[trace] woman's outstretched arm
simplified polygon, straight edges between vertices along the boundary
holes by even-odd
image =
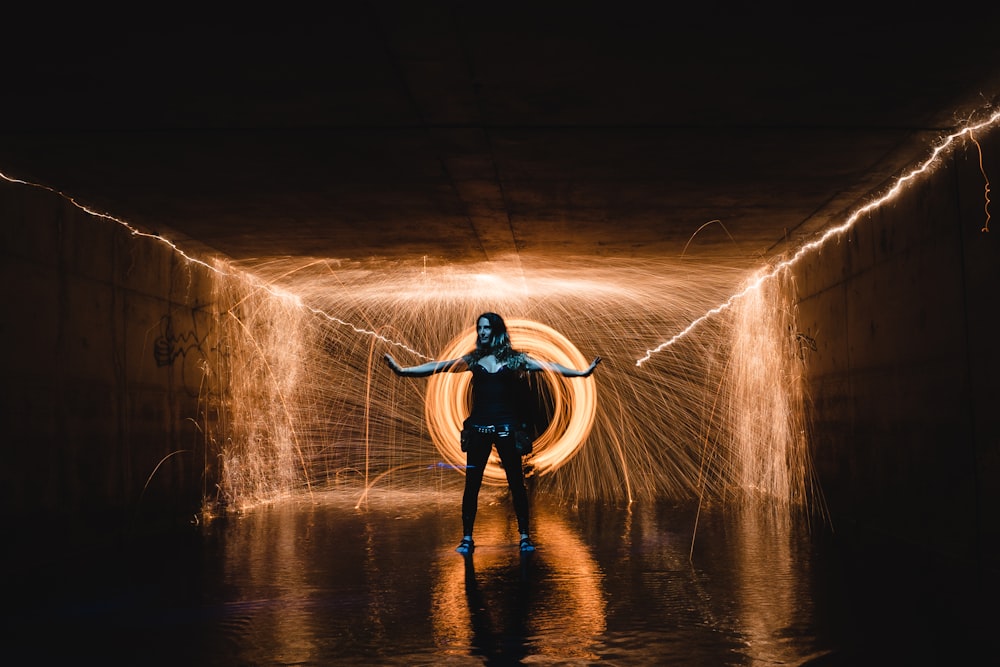
[[[397,376],[418,377],[425,377],[437,373],[444,372],[466,370],[465,361],[461,358],[444,361],[431,361],[416,366],[402,367],[396,361],[390,354],[385,354],[384,358],[388,366]]]
[[[547,370],[555,372],[565,377],[587,377],[591,375],[601,361],[601,356],[595,358],[588,368],[581,370],[569,368],[557,363],[537,360],[529,356],[527,359],[527,368],[534,371],[541,370]]]

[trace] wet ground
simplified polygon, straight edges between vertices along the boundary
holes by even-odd
[[[895,555],[842,546],[828,527],[785,521],[766,511],[638,502],[629,507],[534,497],[535,554],[518,553],[514,522],[505,493],[484,489],[471,558],[453,551],[460,537],[457,496],[454,492],[376,495],[356,509],[356,494],[317,495],[231,516],[168,538],[129,540],[114,550],[32,553],[30,543],[7,547],[27,556],[7,570],[6,649],[25,664],[234,665],[517,665],[787,665],[958,664],[990,643],[984,613],[974,608],[963,577],[954,577],[955,589],[940,585],[943,564],[902,562]]]

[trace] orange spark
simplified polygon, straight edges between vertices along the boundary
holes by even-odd
[[[989,232],[989,224],[991,217],[989,210],[990,202],[990,182],[983,165],[983,156],[981,146],[974,136],[970,133],[970,138],[977,148],[979,159],[979,167],[985,181],[984,192],[985,201],[984,210],[986,217],[984,225],[981,229],[982,232]]]

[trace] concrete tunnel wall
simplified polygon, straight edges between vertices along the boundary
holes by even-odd
[[[989,225],[988,177],[1000,175],[1000,131],[976,138],[982,147],[983,168],[975,142],[965,141],[935,169],[916,178],[895,198],[865,214],[845,233],[794,265],[799,330],[816,343],[807,358],[807,383],[811,415],[811,451],[833,518],[832,527],[860,542],[893,545],[893,550],[966,566],[965,571],[997,581],[1000,526],[1000,424],[997,411],[1000,368],[996,323],[1000,277],[1000,221]]]
[[[57,194],[36,187],[0,182],[0,228],[2,232],[2,281],[6,313],[2,323],[4,458],[0,480],[4,518],[13,535],[49,536],[62,544],[97,544],[136,531],[156,531],[194,520],[204,493],[213,486],[211,461],[207,460],[203,435],[208,399],[201,366],[212,353],[208,339],[214,319],[210,310],[213,278],[207,268],[187,261],[163,243],[137,238],[119,223],[89,215]]]
[[[863,217],[853,228],[793,265],[799,304],[799,331],[816,344],[807,358],[814,463],[837,530],[880,535],[995,572],[998,538],[998,365],[993,324],[1000,267],[995,228],[985,233],[985,183],[974,144],[968,143],[932,173],[921,176],[896,199]],[[212,276],[210,270],[185,260],[164,244],[138,240],[119,224],[90,216],[51,191],[0,181],[0,210],[6,315],[3,321],[4,421],[3,510],[9,526],[21,531],[37,527],[55,539],[96,540],[115,537],[138,526],[147,531],[191,521],[214,488],[216,471],[205,441],[206,394],[201,367],[212,358]],[[1000,132],[980,139],[988,177],[1000,163]]]

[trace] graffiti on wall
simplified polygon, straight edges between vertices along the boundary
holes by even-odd
[[[159,333],[153,344],[153,354],[156,365],[161,368],[180,368],[182,386],[193,396],[199,395],[207,370],[209,355],[213,348],[208,342],[208,334],[199,332],[197,319],[192,316],[189,325],[182,328],[175,326],[175,317],[169,313],[160,318]]]

